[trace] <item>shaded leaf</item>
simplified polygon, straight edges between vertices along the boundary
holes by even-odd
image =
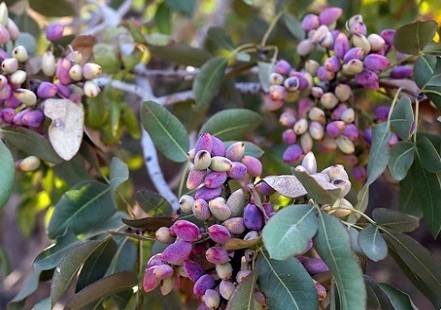
[[[409,140],[411,127],[414,121],[414,116],[412,107],[410,99],[407,97],[401,97],[398,101],[392,112],[391,117],[391,124],[394,129],[396,133],[402,140],[407,141]]]
[[[318,231],[313,240],[315,248],[334,276],[335,283],[337,287],[339,298],[339,303],[342,309],[364,309],[366,304],[366,292],[361,269],[359,265],[356,257],[350,246],[350,242],[348,232],[339,220],[333,216],[320,211],[318,215],[319,220]]]
[[[124,182],[129,179],[129,170],[127,164],[120,159],[116,157],[113,157],[110,166],[110,185],[113,191],[114,191]]]
[[[208,28],[207,36],[207,40],[208,39],[212,41],[218,46],[222,48],[230,51],[234,49],[234,45],[233,41],[231,37],[224,28],[215,26]]]
[[[63,195],[56,205],[48,227],[48,236],[53,239],[64,233],[65,230],[70,228],[76,234],[84,233],[111,217],[115,212],[115,208],[113,202],[111,189],[108,185],[92,180],[79,183],[73,187]]]
[[[118,249],[116,253],[113,257],[112,262],[106,274],[108,276],[118,272],[125,271],[131,271],[135,268],[137,261],[137,248],[135,244],[129,237],[123,236],[114,236],[113,240],[114,239],[118,246]]]
[[[322,180],[316,179],[312,177],[306,172],[293,169],[293,173],[298,179],[302,184],[309,196],[313,198],[316,203],[324,204],[333,205],[338,198],[341,190],[339,188],[328,182],[323,182]]]
[[[408,171],[412,164],[414,160],[415,147],[413,143],[409,142],[401,141],[391,147],[390,152],[390,156],[388,166],[393,178],[398,181],[400,181],[406,177]]]
[[[391,228],[398,231],[403,232],[411,232],[415,230],[415,229],[419,227],[419,221],[418,217],[417,217],[397,211],[384,208],[375,208],[372,213],[374,219],[378,225],[385,227]]]
[[[318,301],[317,292],[310,276],[306,271],[301,263],[297,259],[292,257],[284,261],[278,261],[270,259],[268,253],[261,251],[258,256],[255,270],[258,277],[257,283],[259,288],[266,297],[266,303],[270,309],[295,309],[299,310],[306,309],[318,309]]]
[[[135,193],[135,198],[142,210],[149,215],[154,216],[171,216],[173,209],[170,203],[164,198],[160,195],[155,192],[148,190],[141,190]]]
[[[93,46],[93,55],[95,63],[96,63],[102,67],[103,71],[109,74],[114,74],[121,70],[121,63],[117,56],[116,50],[112,44],[104,43],[98,43]]]
[[[295,255],[301,254],[307,247],[310,240],[315,234],[317,230],[317,219],[312,205],[289,205],[276,213],[267,223],[264,227],[262,234],[264,244],[272,259],[280,260],[284,260]]]
[[[51,298],[49,297],[42,300],[36,304],[35,305],[32,309],[33,310],[46,310],[51,308]]]
[[[127,271],[117,273],[113,274],[105,278],[101,279],[90,285],[86,287],[69,299],[65,307],[66,310],[71,309],[79,309],[84,307],[94,302],[107,295],[116,293],[131,289],[138,284],[138,279],[135,273]]]
[[[376,262],[382,260],[387,257],[388,254],[387,245],[385,241],[381,235],[379,229],[375,226],[370,226],[365,228],[359,233],[358,240],[359,245],[365,255],[370,259]]]
[[[184,1],[176,0],[165,0],[165,2],[171,9],[188,16],[192,16],[196,6],[196,1],[194,0],[188,0]]]
[[[434,255],[433,255],[422,245],[410,237],[404,234],[390,230],[389,230],[383,235],[391,251],[393,251],[407,268],[418,277],[418,279],[425,289],[421,291],[424,294],[431,300],[435,308],[441,308],[441,300],[439,297],[439,292],[441,292],[441,271],[439,267],[441,262],[437,261]],[[438,297],[434,301],[433,296],[434,291]],[[417,287],[421,290],[421,284],[416,284]],[[412,281],[416,280],[411,278]]]
[[[398,206],[400,211],[420,218],[422,217],[423,213],[422,209],[423,209],[422,205],[423,201],[420,200],[416,189],[414,185],[415,179],[412,171],[417,169],[409,169],[409,170],[405,178],[399,182],[400,188],[399,187]]]
[[[423,51],[424,47],[432,41],[434,37],[437,30],[437,25],[435,21],[416,21],[416,22],[409,24],[403,26],[398,29],[394,37],[394,45],[397,50],[405,54],[418,54]]]
[[[29,296],[34,292],[36,291],[39,285],[39,280],[41,272],[41,270],[37,269],[33,269],[32,273],[28,276],[26,281],[19,293],[11,300],[11,303],[16,303],[23,300]],[[8,308],[9,310],[9,306],[8,304]],[[24,308],[19,308],[22,309]]]
[[[165,226],[169,227],[173,225],[173,218],[168,216],[166,217],[147,217],[136,219],[130,219],[124,218],[122,219],[123,223],[131,227],[144,229],[148,231],[155,231],[161,227]]]
[[[419,157],[422,164],[427,171],[434,173],[441,171],[441,158],[439,154],[432,143],[431,143],[429,139],[425,137],[421,137],[416,143],[417,151]]]
[[[23,127],[2,127],[0,131],[8,143],[12,144],[12,145],[30,155],[34,155],[42,160],[54,163],[55,164],[59,163],[63,161],[57,154],[54,150],[49,141],[39,134]]]
[[[305,32],[302,27],[301,23],[294,15],[285,13],[283,17],[283,21],[284,21],[286,27],[296,40],[303,40],[305,37]]]
[[[246,240],[238,238],[231,238],[227,241],[224,243],[223,248],[224,248],[228,251],[232,251],[237,250],[251,248],[257,245],[261,244],[261,237],[249,240]]]
[[[68,16],[72,16],[76,10],[69,1],[63,0],[59,1],[55,7],[53,1],[49,0],[34,0],[29,2],[29,4],[33,10],[45,16],[57,17]]]
[[[164,107],[152,101],[147,101],[142,104],[141,111],[141,121],[143,126],[150,136],[155,145],[160,152],[169,159],[176,162],[183,162],[188,160],[187,154],[189,147],[189,141],[188,134],[181,122],[171,113]]]
[[[246,133],[258,127],[262,121],[262,117],[256,112],[246,109],[228,109],[217,113],[210,117],[202,127],[200,133],[208,132],[213,135],[222,140],[229,140],[240,139],[244,137]]]
[[[212,56],[206,51],[202,49],[195,48],[188,45],[182,44],[177,45],[163,46],[148,46],[151,53],[158,56],[162,59],[178,64],[199,67],[208,61]]]
[[[417,85],[420,89],[423,89],[425,85],[430,79],[433,75],[435,71],[436,61],[437,63],[437,58],[436,56],[428,55],[423,55],[419,56],[415,63],[414,67],[413,76],[415,81]]]
[[[379,287],[386,293],[394,308],[394,309],[407,310],[413,310],[417,309],[410,298],[409,295],[394,287],[388,284],[384,283],[378,283]]]
[[[373,279],[366,275],[364,275],[364,279],[367,286],[370,287],[376,296],[378,300],[379,304],[382,310],[395,310],[395,309],[388,296],[383,290]]]
[[[258,71],[259,81],[261,85],[264,92],[269,92],[269,88],[272,84],[270,80],[270,74],[274,72],[274,63],[260,62],[258,62]]]
[[[256,277],[256,272],[253,271],[239,283],[227,303],[226,310],[254,310],[258,307],[257,302],[254,297],[254,293],[257,276]]]
[[[15,176],[15,163],[12,154],[6,146],[0,138],[0,172],[1,170],[0,177],[0,211],[7,202],[8,202],[12,192],[14,186]]]
[[[389,147],[388,142],[392,135],[390,131],[388,122],[384,122],[376,125],[373,129],[372,136],[372,142],[368,161],[367,172],[368,178],[365,185],[370,185],[383,173],[387,166],[389,159]]]
[[[219,56],[213,58],[209,60],[202,66],[193,83],[193,91],[196,103],[194,107],[196,112],[203,111],[207,110],[212,100],[218,91],[222,82],[223,77],[226,69],[227,68],[228,58]]]

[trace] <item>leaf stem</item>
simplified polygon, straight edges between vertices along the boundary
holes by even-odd
[[[278,21],[283,14],[285,12],[281,11],[280,11],[271,22],[266,32],[263,37],[261,42],[261,46],[265,46],[267,41],[269,37],[269,36],[275,27]]]
[[[419,101],[417,98],[415,101],[415,114],[414,125],[413,140],[415,144],[417,141],[418,120],[419,118]]]

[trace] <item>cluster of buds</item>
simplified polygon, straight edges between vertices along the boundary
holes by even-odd
[[[0,125],[21,126],[35,129],[41,132],[42,126],[45,120],[45,116],[43,112],[44,100],[50,98],[66,98],[79,103],[83,94],[92,97],[97,96],[101,89],[91,80],[101,75],[101,67],[94,63],[83,63],[82,54],[77,51],[70,50],[65,57],[58,58],[49,50],[39,57],[42,73],[38,77],[31,76],[26,69],[31,57],[24,45],[14,45],[20,33],[18,26],[8,16],[8,9],[5,3],[0,3],[0,42],[4,46],[10,43],[13,47],[10,53],[0,47],[0,62],[1,66],[0,79]],[[63,37],[64,25],[57,23],[47,25],[45,35],[50,42],[55,42]]]
[[[294,69],[286,60],[278,60],[269,78],[271,84],[264,102],[267,109],[273,111],[281,109],[285,103],[297,103],[295,108],[286,106],[279,119],[280,123],[287,128],[283,133],[283,141],[289,145],[284,154],[283,160],[288,163],[296,162],[311,150],[316,139],[320,151],[331,151],[338,150],[349,156],[355,153],[356,146],[360,144],[357,114],[358,108],[354,101],[353,90],[358,89],[376,90],[380,88],[381,79],[410,79],[414,71],[411,66],[403,64],[392,66],[389,57],[392,51],[399,63],[403,59],[403,55],[395,50],[393,44],[395,30],[386,29],[379,34],[374,33],[368,34],[361,15],[352,16],[346,23],[346,30],[336,30],[337,21],[342,16],[343,10],[334,6],[325,9],[319,14],[307,14],[302,21],[302,27],[305,33],[305,39],[301,40],[297,46],[297,51],[304,61],[302,69]],[[365,176],[364,168],[357,164],[358,158],[352,161],[358,179],[362,180]],[[322,63],[307,57],[315,50],[325,51]],[[395,135],[391,143],[397,140]]]
[[[224,246],[232,237],[250,241],[259,238],[266,220],[275,213],[269,202],[260,207],[254,202],[246,188],[254,179],[262,173],[262,165],[257,158],[245,154],[245,143],[235,142],[227,147],[221,140],[205,132],[199,138],[194,149],[189,152],[189,158],[193,165],[187,179],[187,189],[194,191],[194,195],[186,194],[181,197],[179,202],[182,213],[194,215],[197,219],[205,222],[204,229],[187,220],[179,219],[170,227],[161,227],[156,231],[156,240],[169,245],[162,253],[152,257],[148,263],[144,279],[144,290],[148,292],[160,285],[162,294],[167,294],[181,277],[187,278],[194,282],[193,293],[203,300],[201,306],[216,309],[227,303],[238,283],[251,273],[251,260],[254,254],[254,249],[230,250]],[[228,182],[234,180],[243,186],[231,193]],[[256,290],[256,298],[262,294]],[[265,298],[259,298],[263,303]]]

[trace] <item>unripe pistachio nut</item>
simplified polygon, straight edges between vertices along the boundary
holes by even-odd
[[[218,219],[218,220],[223,221],[231,217],[231,211],[225,202],[224,198],[220,197],[215,198],[209,201],[209,207],[211,214]]]
[[[250,203],[245,207],[244,212],[244,223],[245,225],[248,229],[257,231],[261,229],[263,227],[264,221],[263,215],[260,209],[253,203]]]
[[[311,276],[325,272],[329,271],[329,269],[322,259],[313,257],[315,258],[313,258],[307,259],[307,260],[303,262],[303,265],[307,271]]]
[[[193,205],[192,208],[192,212],[196,218],[202,221],[204,221],[208,220],[211,216],[211,214],[207,201],[203,199],[200,198],[195,200]]]
[[[185,260],[183,264],[183,269],[188,277],[188,278],[194,282],[196,282],[201,276],[205,274],[205,272],[199,263],[196,262],[192,260]]]
[[[215,285],[215,280],[213,276],[209,274],[203,274],[195,283],[193,289],[193,294],[201,296],[205,294],[206,290],[214,288],[216,284]]]
[[[232,164],[232,165],[231,169],[228,171],[228,175],[231,179],[238,180],[244,178],[247,173],[247,168],[243,163],[234,161]]]
[[[227,206],[230,208],[231,212],[231,216],[239,216],[242,212],[245,205],[245,201],[246,197],[244,191],[241,189],[237,189],[239,190],[234,191],[228,198],[226,202]]]
[[[156,231],[155,235],[156,239],[160,242],[166,244],[171,244],[176,241],[176,237],[171,234],[169,228],[167,227],[161,227]]]
[[[170,245],[162,252],[161,257],[164,260],[171,264],[176,265],[180,265],[184,260],[188,258],[191,253],[193,246],[191,242],[189,242],[182,240],[177,240],[176,242]]]
[[[194,161],[194,168],[198,170],[204,170],[206,169],[210,166],[211,162],[211,153],[205,150],[200,150],[195,154]]]
[[[259,159],[249,155],[245,155],[242,159],[242,163],[246,166],[248,174],[252,176],[252,177],[256,177],[261,175],[263,169],[262,164]]]
[[[212,240],[218,243],[223,243],[227,241],[231,238],[231,235],[229,231],[224,226],[217,224],[213,224],[207,230],[209,235]]]
[[[207,289],[205,292],[204,297],[204,301],[206,306],[211,309],[215,309],[219,308],[220,304],[220,296],[219,292],[213,289]]]
[[[192,190],[198,187],[203,181],[206,174],[206,170],[201,170],[197,169],[194,167],[192,167],[189,172],[186,182],[186,186],[188,190]]]
[[[153,269],[153,276],[161,280],[168,278],[172,276],[174,272],[174,270],[170,265],[166,264],[160,264],[162,265],[154,266]]]
[[[214,264],[223,264],[227,263],[230,259],[228,253],[223,247],[216,246],[214,247],[208,248],[205,254],[206,260]]]
[[[190,241],[190,242],[198,240],[201,236],[200,231],[198,226],[193,223],[186,220],[178,220],[174,222],[174,223],[170,228],[174,233],[177,237],[185,241]]]
[[[223,222],[222,224],[231,234],[238,235],[242,234],[246,229],[243,218],[241,217],[231,217]]]
[[[231,281],[228,281],[222,280],[219,285],[219,292],[220,294],[224,299],[229,300],[236,287]]]

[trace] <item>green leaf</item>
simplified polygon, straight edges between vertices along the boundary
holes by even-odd
[[[135,194],[135,198],[142,210],[147,214],[154,217],[161,216],[171,216],[173,209],[170,203],[164,198],[160,195],[152,191],[148,190],[140,190]]]
[[[382,260],[387,257],[388,254],[387,245],[385,241],[381,235],[378,228],[375,226],[370,226],[365,228],[359,233],[358,242],[364,254],[370,259],[376,262]]]
[[[366,185],[370,185],[383,173],[387,166],[389,159],[389,147],[388,142],[392,135],[389,129],[389,124],[385,122],[376,125],[373,129],[372,136],[372,142],[368,160],[367,173],[368,177]]]
[[[284,260],[295,255],[302,253],[307,247],[310,240],[315,234],[317,230],[317,219],[315,215],[313,206],[309,205],[289,205],[276,213],[267,223],[264,228],[262,234],[264,244],[272,259],[280,260]]]
[[[34,292],[36,291],[39,285],[39,279],[41,274],[41,270],[37,269],[33,269],[32,273],[28,276],[26,281],[19,293],[11,300],[11,303],[16,303],[23,300],[29,296]],[[9,310],[9,305],[8,308]]]
[[[73,232],[69,230],[63,235],[58,237],[55,243],[43,251],[34,259],[33,264],[34,268],[40,270],[49,270],[55,268],[61,261],[71,249],[72,247],[76,246],[85,242],[85,240],[80,240],[76,238],[75,234],[71,233]]]
[[[439,292],[441,292],[441,270],[439,267],[441,262],[436,259],[426,248],[407,235],[389,230],[383,235],[386,240],[391,251],[392,251],[400,258],[407,268],[418,277],[420,282],[429,290],[421,292],[427,296],[434,292],[438,297],[434,305],[435,308],[441,308],[441,300],[439,297]]]
[[[394,310],[397,308],[394,308],[388,296],[378,284],[370,277],[366,275],[364,275],[366,286],[368,288],[374,293],[377,300],[382,310]]]
[[[422,164],[427,171],[434,173],[441,171],[441,158],[434,146],[427,137],[423,137],[418,140],[416,144],[417,150],[418,155]]]
[[[441,229],[441,186],[440,181],[436,174],[430,172],[425,169],[424,159],[421,154],[421,153],[418,147],[416,150],[416,157],[413,165],[411,166],[410,170],[413,176],[413,182],[416,194],[421,203],[424,219],[433,236],[436,238]]]
[[[52,17],[72,16],[76,10],[69,1],[63,0],[59,1],[55,6],[52,0],[33,0],[29,2],[29,4],[33,10],[45,16]]]
[[[75,292],[77,292],[81,290],[87,286],[102,278],[105,274],[117,250],[117,245],[115,241],[111,238],[106,238],[107,241],[100,244],[88,258],[85,262],[80,274],[76,285]]]
[[[213,26],[208,29],[207,35],[207,39],[211,40],[212,41],[218,46],[224,49],[232,51],[234,49],[234,45],[233,41],[231,37],[224,28],[216,26]]]
[[[114,191],[124,182],[129,179],[129,170],[127,164],[120,159],[116,157],[113,157],[111,162],[110,169],[110,185],[113,191]]]
[[[196,112],[202,111],[206,111],[210,105],[211,102],[220,88],[228,62],[228,58],[219,56],[213,58],[208,61],[202,66],[193,83],[193,91],[196,103],[194,108]]]
[[[58,299],[67,291],[75,279],[78,272],[88,257],[90,257],[95,250],[100,247],[102,243],[106,243],[108,239],[105,239],[101,241],[98,240],[88,241],[73,248],[71,250],[63,259],[55,271],[51,287],[51,306],[53,306]]]
[[[392,112],[391,117],[391,124],[394,129],[396,133],[402,140],[407,141],[409,140],[411,127],[414,121],[414,116],[412,107],[410,99],[407,97],[401,97],[398,101]]]
[[[213,135],[222,140],[230,140],[239,139],[245,136],[245,134],[259,126],[262,121],[262,117],[256,112],[246,109],[227,109],[213,115],[201,128],[200,133],[208,132]]]
[[[270,76],[273,71],[274,73],[274,63],[269,63],[260,61],[259,63],[258,61],[258,74],[260,83],[264,92],[269,92],[269,88],[272,84],[270,80]]]
[[[194,0],[188,0],[184,1],[178,0],[165,0],[165,2],[171,9],[181,13],[190,17],[192,16],[196,6],[196,1]]]
[[[268,253],[261,251],[258,256],[255,270],[258,277],[257,283],[259,288],[266,297],[266,303],[270,309],[295,309],[299,310],[308,309],[318,309],[318,299],[317,292],[310,276],[306,271],[301,263],[297,259],[292,257],[284,261],[278,261],[270,259]]]
[[[0,138],[0,172],[1,170],[0,177],[0,211],[9,200],[10,197],[13,190],[15,179],[15,163],[12,154]]]
[[[108,276],[112,274],[124,271],[131,271],[135,268],[137,261],[137,256],[138,258],[137,248],[133,241],[129,237],[123,236],[116,236],[113,238],[118,245],[118,249],[116,253],[113,257],[112,262],[106,274]]]
[[[172,18],[170,9],[168,5],[164,2],[158,5],[154,18],[155,22],[155,24],[161,33],[168,34],[172,34],[172,30],[173,30],[171,19]]]
[[[399,187],[398,206],[400,211],[420,218],[423,216],[422,205],[423,201],[420,200],[414,185],[415,179],[413,175],[412,169],[410,169],[407,174],[405,178],[399,182],[400,188]]]
[[[141,136],[141,128],[138,121],[137,117],[133,110],[126,104],[122,104],[121,109],[121,120],[131,137],[135,139],[139,139]]]
[[[390,156],[388,166],[393,178],[398,181],[400,181],[406,177],[408,171],[412,164],[414,160],[415,147],[413,143],[409,142],[401,141],[391,147],[390,152]]]
[[[32,309],[33,310],[46,310],[51,308],[51,298],[49,297],[42,300],[36,304],[35,305]]]
[[[403,26],[398,29],[394,37],[394,45],[397,50],[405,54],[419,54],[423,51],[424,47],[432,41],[436,33],[437,29],[437,25],[435,21],[416,21],[416,22],[409,24]]]
[[[173,218],[169,216],[165,217],[147,217],[135,219],[131,219],[123,218],[122,221],[125,224],[131,227],[144,229],[148,231],[155,231],[161,227],[166,226],[164,227],[168,227],[172,226],[173,222]]]
[[[252,156],[257,158],[261,157],[264,153],[264,151],[258,147],[258,146],[251,142],[247,141],[240,141],[243,142],[245,144],[245,148],[244,155]],[[235,141],[224,141],[225,147],[227,148],[234,143],[238,142],[237,140]]]
[[[256,281],[257,275],[256,277],[256,272],[252,271],[251,273],[238,284],[232,295],[228,301],[226,308],[226,310],[253,310],[258,308],[257,302],[254,297],[254,293]]]
[[[425,84],[421,90],[424,94],[426,94],[429,99],[434,103],[438,110],[441,110],[441,57],[437,56],[436,59],[436,64],[433,75],[431,77],[429,81]]]
[[[379,287],[386,293],[393,306],[394,309],[407,310],[415,310],[417,309],[408,295],[400,290],[388,284],[384,283],[378,283]]]
[[[149,49],[152,54],[158,56],[162,59],[178,64],[199,67],[201,66],[211,58],[211,55],[206,51],[202,49],[195,48],[184,44],[176,44],[178,45],[162,46],[149,46]]]
[[[283,17],[284,17],[284,22],[286,27],[296,40],[303,40],[305,37],[305,32],[302,27],[300,22],[294,15],[285,13]]]
[[[184,162],[188,160],[187,154],[189,147],[189,139],[188,134],[181,122],[171,113],[164,107],[152,101],[143,102],[141,109],[141,121],[144,128],[149,133],[152,140],[159,151],[170,160],[177,162]]]
[[[315,248],[332,273],[337,287],[339,298],[339,302],[342,309],[364,309],[366,304],[366,291],[361,269],[358,263],[356,256],[350,246],[350,239],[347,231],[338,219],[321,211],[318,214],[319,221],[318,232],[313,240]]]
[[[109,74],[113,74],[118,72],[121,68],[121,63],[117,56],[116,50],[112,44],[102,43],[98,43],[93,46],[93,53],[94,61],[102,67],[103,71]]]
[[[419,218],[414,216],[397,211],[384,208],[375,208],[372,213],[374,219],[378,225],[396,230],[402,232],[411,232],[415,230],[415,229],[419,227]]]
[[[82,309],[88,305],[108,295],[113,294],[127,290],[131,289],[138,285],[138,279],[135,273],[127,271],[117,273],[113,274],[105,278],[101,279],[90,285],[86,287],[82,290],[70,298],[66,305],[64,309],[69,310],[78,309]]]
[[[338,198],[341,190],[338,187],[334,186],[328,182],[320,182],[319,180],[312,177],[306,172],[293,169],[293,173],[298,179],[306,190],[309,196],[313,198],[316,203],[324,204],[333,205]],[[328,188],[324,188],[325,183]]]
[[[111,187],[102,183],[92,180],[79,183],[66,192],[55,206],[54,212],[49,223],[48,232],[49,238],[55,238],[63,234],[66,229],[71,229],[76,234],[82,234],[93,228],[112,216],[116,212],[112,197]]]
[[[436,56],[428,55],[421,55],[416,61],[414,67],[413,76],[415,81],[417,85],[420,89],[423,89],[426,84],[431,78],[434,74],[437,61],[437,57]]]
[[[49,141],[39,134],[23,127],[2,127],[0,131],[8,143],[12,144],[12,145],[28,154],[33,155],[45,161],[51,162],[55,164],[62,162],[63,160],[57,155]]]

